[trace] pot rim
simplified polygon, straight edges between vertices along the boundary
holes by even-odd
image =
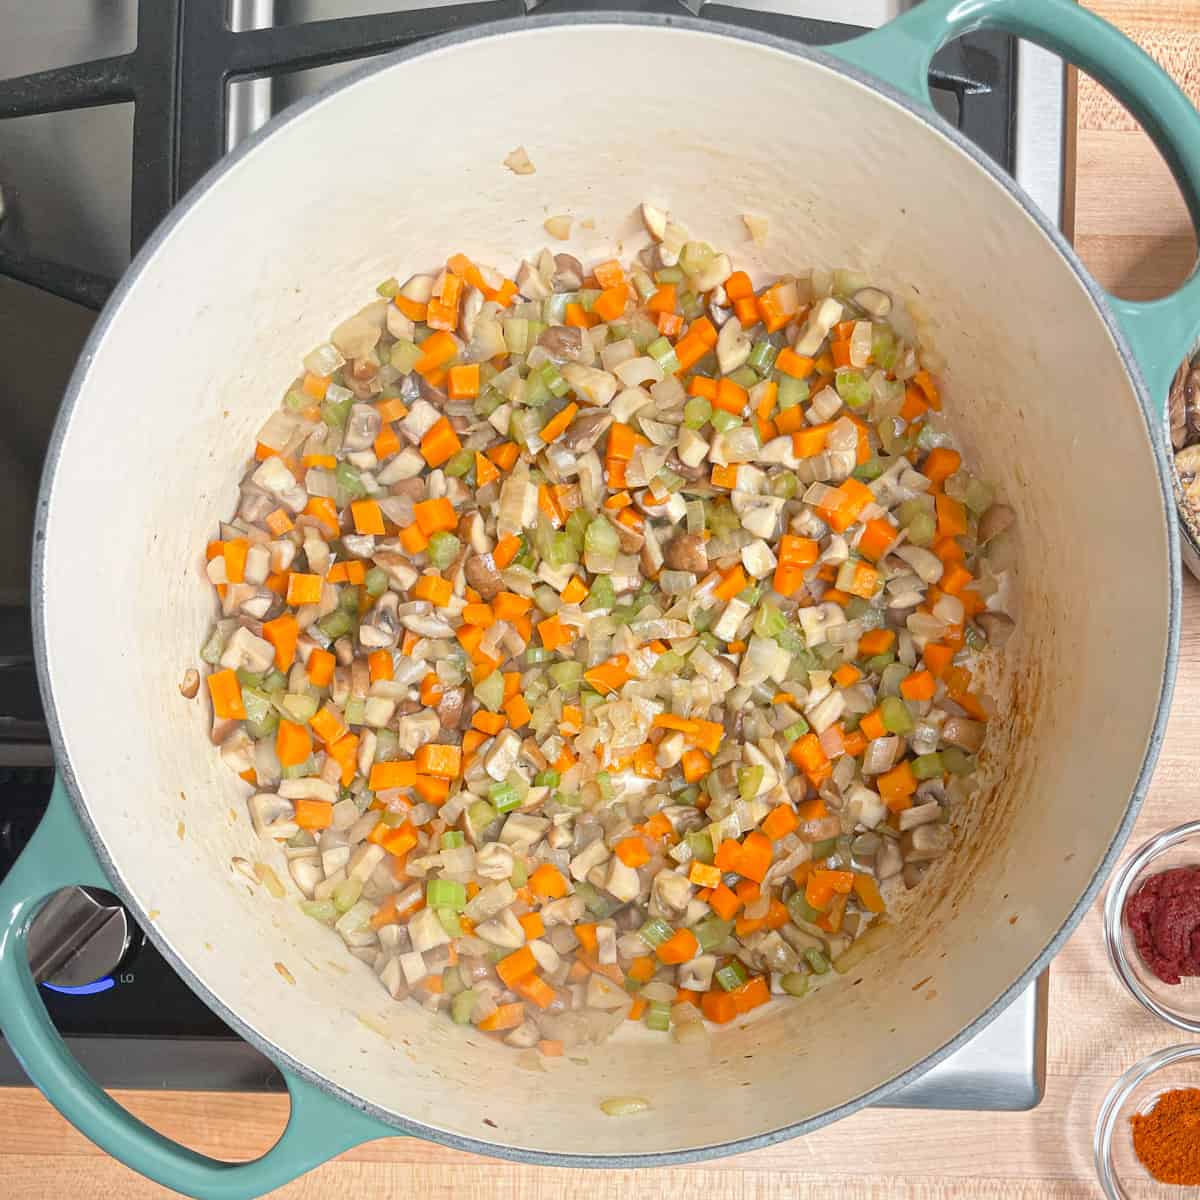
[[[166,961],[216,1015],[268,1058],[337,1100],[393,1129],[463,1151],[532,1164],[569,1167],[664,1166],[701,1161],[762,1148],[806,1134],[887,1099],[951,1055],[993,1021],[1045,969],[1098,896],[1128,838],[1141,807],[1164,736],[1177,664],[1182,590],[1178,529],[1162,420],[1156,430],[1150,415],[1153,409],[1139,365],[1102,291],[1059,231],[1005,172],[932,108],[920,105],[897,88],[817,48],[760,31],[705,19],[614,11],[523,17],[483,23],[427,39],[366,61],[324,90],[288,108],[215,164],[161,222],[123,274],[90,334],[68,384],[47,451],[37,502],[31,596],[35,660],[55,761],[80,822],[114,888]],[[328,98],[407,61],[462,44],[540,30],[613,25],[649,29],[675,29],[737,40],[781,52],[840,74],[876,92],[946,138],[1003,187],[1028,218],[1034,221],[1073,271],[1117,347],[1146,425],[1157,468],[1168,540],[1168,632],[1162,683],[1146,751],[1126,812],[1091,881],[1049,942],[1030,964],[972,1023],[905,1071],[833,1109],[753,1135],[701,1147],[617,1156],[568,1153],[525,1148],[444,1130],[380,1108],[294,1058],[250,1026],[190,968],[138,903],[93,822],[67,754],[51,684],[45,609],[46,530],[62,442],[87,381],[88,370],[124,300],[149,262],[193,208],[204,201],[217,183],[282,127],[300,121]]]

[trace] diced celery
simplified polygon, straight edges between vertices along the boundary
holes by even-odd
[[[243,685],[241,689],[241,697],[247,720],[253,723],[261,723],[270,712],[274,711],[270,698],[268,694],[253,686]]]
[[[614,789],[612,784],[611,777],[607,771],[601,771],[596,774],[595,780],[603,802],[610,803],[614,800]]]
[[[721,409],[716,409],[710,419],[714,429],[721,433],[727,432],[742,425],[741,420],[733,414]]]
[[[488,795],[491,803],[497,813],[507,813],[520,805],[522,799],[513,785],[506,780],[490,785]]]
[[[529,646],[526,650],[524,656],[525,664],[531,666],[538,665],[548,661],[552,658],[552,652],[547,650],[543,647]]]
[[[583,665],[575,660],[567,660],[554,663],[547,668],[547,672],[557,687],[566,690],[573,691],[577,689],[583,672]]]
[[[531,407],[540,407],[549,402],[552,394],[543,377],[542,372],[534,372],[527,377],[523,398],[524,404]]]
[[[764,602],[757,610],[752,628],[755,635],[767,638],[773,638],[787,628],[787,621],[775,606],[769,602]]]
[[[391,347],[389,359],[391,365],[403,375],[407,375],[411,373],[422,356],[422,351],[414,342],[408,339],[399,339]]]
[[[261,672],[252,672],[244,668],[237,668],[235,672],[238,682],[244,687],[257,687],[262,688],[265,680],[265,674]]]
[[[497,819],[497,812],[491,803],[486,800],[480,800],[470,805],[467,811],[467,818],[474,833],[478,837],[490,825]]]
[[[715,972],[715,981],[727,992],[736,990],[748,980],[748,973],[740,961],[733,959],[726,963]]]
[[[450,1010],[452,1022],[462,1025],[469,1024],[479,995],[472,989],[468,989],[459,993],[452,998]]]
[[[895,656],[894,652],[889,650],[872,657],[866,661],[865,666],[868,673],[880,673],[895,661]]]
[[[807,381],[784,375],[779,378],[777,400],[780,411],[807,401],[809,397],[809,386]]]
[[[804,957],[815,974],[824,975],[830,970],[830,962],[826,955],[819,949],[812,947],[805,950]]]
[[[476,699],[492,712],[499,712],[504,702],[504,680],[501,672],[494,671],[478,683],[474,690]]]
[[[928,512],[921,512],[915,516],[907,527],[908,539],[912,544],[923,547],[929,545],[933,542],[936,531],[936,518]]]
[[[856,467],[853,473],[854,477],[865,482],[870,482],[880,477],[885,469],[885,463],[877,456],[873,456],[869,459]]]
[[[743,388],[748,390],[756,386],[759,381],[757,373],[748,365],[744,365],[731,373],[728,377],[732,382]]]
[[[313,774],[315,769],[315,764],[311,756],[301,763],[281,768],[281,777],[288,780],[305,778]]]
[[[298,389],[292,388],[285,394],[284,403],[285,407],[290,411],[297,412],[307,407],[312,403],[312,399],[305,393]]]
[[[441,835],[440,843],[442,849],[451,849],[460,848],[465,845],[465,834],[457,830],[448,830]]]
[[[506,402],[506,397],[494,387],[488,387],[483,389],[481,393],[475,400],[473,406],[474,412],[481,417],[488,417]]]
[[[288,682],[287,676],[277,669],[272,669],[263,679],[262,689],[269,693],[273,693],[286,689]]]
[[[449,567],[457,557],[461,548],[460,538],[443,530],[432,534],[429,540],[428,553],[431,563],[440,570]]]
[[[855,409],[863,408],[870,402],[872,394],[870,385],[863,372],[851,369],[843,369],[836,372],[835,385],[838,394],[848,408]]]
[[[673,283],[677,284],[683,282],[685,277],[683,270],[678,267],[668,267],[658,270],[654,276],[655,280],[659,285]]]
[[[654,674],[672,675],[679,672],[686,661],[683,656],[674,651],[667,651],[657,657],[653,669]]]
[[[799,718],[798,720],[785,728],[783,732],[785,737],[789,742],[793,742],[808,733],[810,728],[806,720]]]
[[[394,277],[389,277],[377,285],[376,290],[377,294],[388,299],[392,299],[399,291],[399,285],[398,280]]]
[[[451,907],[439,907],[434,911],[443,929],[448,936],[453,937],[462,936],[464,932],[457,913]]]
[[[649,1004],[645,1019],[646,1026],[651,1030],[665,1032],[670,1029],[670,1003],[663,1001],[654,1001]]]
[[[299,724],[306,724],[316,713],[320,704],[315,698],[307,693],[301,694],[288,694],[284,696],[282,703],[290,721]]]
[[[583,899],[585,907],[590,914],[598,919],[603,920],[612,914],[620,905],[618,901],[606,893],[602,892],[584,880],[576,885],[575,892]],[[669,938],[671,932],[670,927],[666,926]]]
[[[512,874],[510,876],[510,883],[515,889],[524,886],[527,881],[528,875],[528,869],[525,861],[519,857],[514,859]]]
[[[579,547],[569,534],[563,531],[553,533],[545,560],[549,566],[556,568],[577,563],[580,557]]]
[[[919,756],[913,759],[911,765],[914,776],[918,779],[923,780],[938,778],[944,773],[944,765],[942,755],[936,752]]]
[[[552,788],[556,788],[559,784],[561,780],[561,773],[553,768],[549,768],[538,773],[535,777],[534,782],[535,786],[543,786]]]
[[[698,942],[702,952],[707,953],[712,952],[726,940],[732,932],[734,927],[733,922],[720,919],[715,914],[711,914],[692,927],[692,931]]]
[[[457,478],[463,478],[469,475],[474,467],[475,451],[465,449],[459,451],[452,456],[443,469],[447,475]]]
[[[363,725],[365,717],[365,701],[360,698],[351,697],[347,701],[344,711],[345,724],[350,725]]]
[[[321,404],[321,414],[323,422],[330,427],[340,429],[344,427],[353,401],[353,394],[349,393],[345,399],[331,399],[327,397]]]
[[[713,410],[711,402],[703,396],[692,396],[686,402],[684,408],[684,423],[689,428],[697,430],[710,420]]]
[[[739,794],[742,800],[748,802],[757,795],[762,783],[765,772],[761,765],[746,767],[740,767],[737,771],[737,782]]]
[[[873,362],[886,371],[891,369],[895,362],[897,349],[895,336],[892,330],[888,325],[875,321],[872,325],[872,346],[871,353]]]
[[[324,923],[331,923],[335,921],[339,914],[332,900],[328,899],[319,901],[304,900],[300,902],[300,908],[307,916]]]
[[[525,319],[511,318],[501,322],[505,343],[510,354],[526,354],[530,343],[529,334],[529,321]]]
[[[564,530],[581,551],[582,550],[587,527],[590,519],[588,512],[582,508],[575,508],[568,517]]]
[[[805,922],[814,923],[821,914],[807,902],[802,889],[793,893],[789,898],[786,905],[792,920],[797,923]]]
[[[790,471],[784,471],[770,478],[770,491],[773,496],[791,500],[796,494],[799,488],[799,482],[796,474]]]
[[[807,993],[809,985],[807,976],[799,972],[788,972],[781,978],[781,985],[786,993],[795,997],[800,997]]]
[[[818,861],[822,859],[827,858],[834,853],[837,847],[837,838],[830,838],[819,841],[813,843],[812,850],[812,857],[814,861]]]
[[[374,567],[366,572],[364,586],[369,596],[376,598],[382,595],[388,589],[388,577],[386,571],[378,567]]]
[[[906,703],[898,696],[884,696],[880,704],[880,715],[883,722],[883,727],[890,733],[907,733],[911,731],[913,724],[912,715]]]
[[[972,478],[966,489],[964,501],[968,509],[978,517],[994,504],[994,489],[988,484],[976,478]]]
[[[339,913],[346,913],[356,904],[362,895],[363,887],[362,881],[356,877],[351,877],[344,880],[335,887],[332,896],[335,907]]]
[[[686,833],[685,839],[691,851],[693,859],[705,864],[712,864],[714,857],[714,853],[711,836],[706,830],[702,830]]]
[[[544,384],[550,393],[556,397],[561,398],[567,395],[570,390],[570,386],[561,374],[555,363],[547,362],[541,367],[541,377]]]
[[[763,339],[753,344],[747,363],[749,367],[761,374],[765,374],[771,370],[779,350],[767,340]]]
[[[318,628],[328,637],[334,640],[349,633],[354,629],[356,622],[349,612],[340,608],[322,617],[317,623]]]
[[[610,523],[602,516],[597,516],[589,522],[585,535],[584,546],[586,554],[600,557],[615,556],[619,552],[620,544],[617,533]]]
[[[675,804],[694,806],[696,805],[702,793],[698,785],[689,785],[680,791],[674,794],[672,798]]]
[[[674,931],[668,923],[660,918],[650,918],[639,928],[638,932],[641,937],[650,947],[655,948],[669,940],[673,935]]]
[[[647,353],[655,360],[666,375],[675,374],[681,368],[673,346],[666,337],[659,337],[647,346]]]

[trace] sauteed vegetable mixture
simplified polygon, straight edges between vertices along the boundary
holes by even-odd
[[[686,1042],[777,997],[800,997],[831,971],[846,972],[890,934],[888,905],[952,847],[955,810],[968,800],[993,705],[976,683],[979,652],[1004,644],[1014,624],[1002,610],[1014,517],[964,465],[943,425],[934,351],[922,349],[888,294],[854,271],[821,269],[757,283],[660,211],[642,207],[652,244],[630,262],[589,263],[545,251],[508,278],[457,253],[434,272],[379,284],[378,297],[317,347],[260,433],[235,516],[206,551],[222,614],[203,649],[221,759],[255,789],[248,805],[256,830],[281,846],[304,912],[336,933],[390,993],[549,1056],[606,1037],[628,1019]]]

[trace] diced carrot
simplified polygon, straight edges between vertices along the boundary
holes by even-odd
[[[425,600],[439,607],[444,607],[449,604],[453,594],[453,587],[449,581],[435,574],[426,574],[419,578],[413,589],[413,595],[418,599]]]
[[[294,607],[306,604],[316,604],[320,602],[322,590],[322,576],[314,574],[291,572],[288,577],[287,598],[287,603]]]
[[[542,1009],[548,1008],[555,1000],[557,995],[555,991],[546,981],[536,974],[531,974],[518,979],[511,988],[525,999],[530,1001]]]
[[[651,298],[646,302],[645,307],[647,311],[653,314],[674,313],[677,307],[677,289],[675,284],[662,284]]]
[[[731,994],[723,991],[712,990],[704,993],[701,997],[701,1010],[705,1018],[718,1024],[723,1024],[732,1021],[738,1014],[736,1002]]]
[[[332,803],[327,801],[301,798],[294,801],[294,813],[293,820],[302,829],[310,831],[316,831],[325,829],[332,825]]]
[[[677,930],[671,937],[656,948],[656,953],[662,962],[673,965],[689,961],[696,955],[699,949],[698,940],[690,930],[685,928]]]
[[[935,678],[929,669],[913,672],[900,682],[899,689],[902,696],[907,700],[918,701],[932,700],[935,693]]]
[[[428,465],[435,468],[443,465],[463,448],[457,434],[446,417],[441,417],[428,431],[421,440],[420,450]]]
[[[726,280],[724,286],[728,299],[734,302],[748,298],[753,295],[753,288],[750,278],[746,272],[740,270],[732,273]]]
[[[418,775],[413,789],[421,800],[438,808],[449,798],[450,784],[448,780],[430,775]]]
[[[797,828],[799,821],[793,809],[786,804],[782,804],[771,810],[761,824],[762,832],[773,841],[778,841]]]
[[[874,495],[866,485],[851,477],[845,480],[836,488],[817,506],[833,529],[838,532],[843,532],[851,525],[866,506],[874,502]]]
[[[294,528],[294,523],[288,513],[282,508],[276,508],[266,516],[265,522],[269,531],[277,537],[281,536]]]
[[[718,465],[713,466],[711,470],[711,482],[713,486],[731,490],[737,487],[737,465]]]
[[[790,347],[784,347],[777,355],[774,364],[776,370],[795,378],[804,378],[811,374],[814,366],[813,359],[799,355]]]
[[[858,656],[863,657],[871,657],[885,653],[890,650],[896,639],[896,634],[894,630],[880,628],[868,631],[860,637],[858,645]]]
[[[593,312],[606,322],[612,322],[618,320],[624,312],[627,304],[627,290],[623,281],[620,285],[606,288],[596,298],[593,303]]]
[[[567,891],[567,881],[560,871],[550,863],[543,863],[529,876],[528,884],[533,894],[541,898],[558,899],[565,895]]]
[[[525,1019],[525,1012],[524,1005],[519,1002],[515,1002],[498,1006],[491,1014],[479,1022],[478,1028],[485,1032],[494,1032],[512,1029],[521,1025]]]
[[[496,964],[496,972],[506,987],[512,988],[515,982],[535,972],[538,965],[533,953],[527,945],[512,952]]]
[[[884,518],[874,518],[866,523],[857,547],[859,553],[874,561],[881,559],[899,535],[899,530]]]
[[[712,401],[716,400],[718,392],[718,383],[715,379],[701,375],[693,375],[690,380],[688,390],[689,395],[704,398]]]
[[[210,674],[207,678],[207,684],[213,704],[214,716],[223,719],[244,720],[247,716],[242,699],[241,686],[233,669],[225,669]]]
[[[723,920],[733,920],[743,903],[736,893],[723,883],[718,883],[713,889],[708,901],[710,908]]]
[[[694,859],[690,867],[688,879],[690,883],[703,888],[717,888],[721,882],[721,871],[714,865],[706,864]]]
[[[755,976],[738,988],[727,994],[733,998],[735,1011],[740,1015],[769,1002],[770,998],[769,986],[763,976]]]
[[[728,601],[734,598],[748,586],[748,579],[740,564],[734,566],[727,571],[713,592],[714,597],[721,600]]]
[[[533,940],[539,938],[544,934],[545,930],[544,920],[540,914],[535,912],[529,912],[517,918],[528,940]]]
[[[584,672],[582,677],[592,688],[604,695],[619,691],[631,677],[628,668],[628,659],[626,655],[619,655]]]
[[[314,496],[309,498],[304,510],[305,514],[316,519],[326,534],[330,537],[336,537],[340,530],[338,510],[331,498]]]
[[[952,562],[947,565],[939,582],[941,590],[950,596],[958,596],[968,585],[974,581],[974,576],[960,562]]]
[[[861,717],[859,727],[866,739],[873,740],[887,736],[888,732],[883,722],[880,710],[877,708]]]
[[[574,640],[575,632],[573,628],[565,625],[556,614],[537,623],[537,628],[544,648],[549,651],[553,651],[569,644]]]
[[[422,356],[417,360],[414,368],[419,374],[427,375],[449,364],[458,354],[458,346],[454,338],[447,331],[437,330],[421,343]]]
[[[777,284],[758,294],[758,312],[769,334],[785,328],[795,315],[795,310],[787,310],[782,302],[782,284]]]
[[[428,548],[429,540],[427,536],[421,529],[416,521],[400,530],[400,542],[409,554],[414,556],[423,552]]]
[[[392,680],[394,673],[394,665],[391,651],[384,649],[373,651],[368,657],[368,668],[371,682]]]
[[[332,710],[326,706],[321,708],[311,719],[310,724],[312,729],[326,745],[331,745],[344,736],[348,731],[341,718]]]
[[[623,839],[616,844],[614,851],[619,860],[626,866],[635,869],[642,866],[650,860],[650,854],[645,843],[640,837],[633,836]]]
[[[275,647],[275,665],[281,671],[289,671],[295,659],[299,630],[298,624],[292,613],[286,613],[262,625],[262,636]]]
[[[523,696],[515,695],[504,702],[504,710],[513,729],[519,729],[527,725],[532,718],[532,713]]]
[[[685,781],[690,784],[695,783],[704,778],[711,772],[711,761],[708,755],[698,748],[686,750],[681,759],[681,765]]]
[[[461,773],[461,747],[434,743],[427,743],[418,749],[415,760],[416,769],[419,773],[447,779],[457,778]]]
[[[329,386],[332,381],[332,376],[320,376],[306,371],[302,384],[302,389],[306,395],[317,401],[324,400]]]
[[[386,532],[382,510],[378,502],[369,500],[352,501],[351,506],[352,518],[357,534],[383,536]]]
[[[449,368],[448,377],[448,395],[450,399],[455,401],[470,399],[478,396],[480,388],[480,368],[478,363],[456,365]]]
[[[633,453],[637,446],[637,434],[630,426],[618,422],[609,427],[607,457],[626,461],[632,458]]]
[[[586,922],[573,925],[573,931],[589,955],[595,958],[598,948],[598,942],[595,924]]]
[[[357,772],[357,757],[360,740],[359,736],[354,734],[346,734],[331,745],[325,745],[326,753],[342,767],[340,781],[343,786],[349,786]]]
[[[389,761],[373,763],[368,778],[368,787],[375,792],[397,788],[412,788],[417,780],[417,767],[414,761]]]
[[[917,787],[917,782],[910,763],[906,760],[889,771],[877,776],[876,783],[879,794],[891,811],[896,812],[909,808],[912,804],[912,797]]]
[[[748,402],[748,391],[727,377],[723,377],[718,380],[716,397],[713,403],[715,407],[734,415],[741,415]]]
[[[854,878],[853,891],[862,906],[869,912],[877,914],[882,913],[886,910],[886,905],[883,899],[877,882],[872,876],[856,871]]]
[[[843,665],[833,672],[833,680],[842,688],[851,686],[862,678],[862,672],[856,667],[848,663]]]
[[[281,719],[276,736],[276,754],[282,767],[296,766],[307,761],[312,750],[312,740],[308,729],[305,726]]]
[[[914,381],[924,394],[931,408],[939,412],[942,406],[938,389],[928,370],[922,369],[914,377]]]
[[[826,446],[828,434],[831,427],[828,423],[798,429],[793,434],[793,450],[796,456],[802,458],[810,458],[822,453]],[[784,428],[784,417],[789,413],[796,410],[797,406],[780,414],[778,424],[781,432],[788,432]]]
[[[605,288],[625,287],[626,281],[625,272],[616,258],[599,264],[593,269],[593,273],[600,287]]]
[[[571,402],[542,427],[540,434],[542,440],[548,444],[562,435],[573,422],[579,411],[578,403]]]
[[[853,578],[846,590],[851,594],[866,599],[872,598],[880,586],[881,581],[879,572],[872,566],[864,562],[855,562]]]
[[[648,983],[653,977],[656,970],[656,964],[652,956],[647,955],[633,959],[628,972],[628,977],[638,983]]]
[[[938,493],[935,497],[938,537],[954,537],[966,533],[968,529],[965,506],[943,493]]]
[[[306,668],[309,681],[316,687],[327,687],[333,679],[336,665],[336,658],[334,654],[321,648],[315,648],[310,653]]]

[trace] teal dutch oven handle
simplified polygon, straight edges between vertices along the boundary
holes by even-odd
[[[1158,146],[1183,192],[1194,225],[1200,230],[1200,116],[1184,93],[1150,57],[1115,28],[1069,0],[925,0],[884,27],[848,42],[826,48],[832,55],[899,90],[922,105],[932,108],[927,82],[931,58],[943,43],[983,26],[999,29],[1043,46],[1091,74],[1129,108]],[[1185,356],[1191,352],[1200,333],[1200,275],[1195,268],[1183,286],[1173,294],[1157,301],[1135,302],[1108,296],[1108,305],[1115,314],[1140,367],[1152,405],[1152,416],[1161,416],[1172,377]]]
[[[395,1130],[328,1095],[286,1070],[282,1072],[291,1098],[291,1116],[278,1142],[263,1157],[249,1163],[227,1163],[198,1154],[155,1132],[111,1099],[83,1070],[49,1020],[28,966],[26,936],[30,923],[45,900],[57,890],[72,885],[111,886],[81,826],[60,777],[54,785],[48,811],[16,864],[0,885],[0,1030],[31,1080],[63,1116],[101,1148],[144,1176],[198,1200],[250,1200],[282,1185],[349,1148],[369,1140],[395,1134]]]

